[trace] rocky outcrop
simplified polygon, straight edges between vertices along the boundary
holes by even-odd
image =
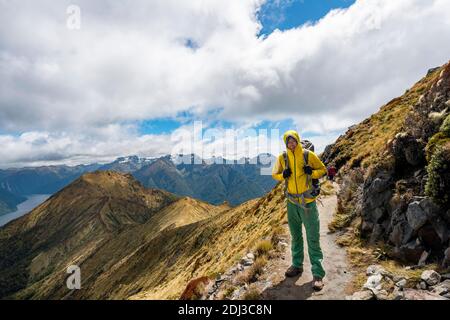
[[[401,168],[406,166],[410,167],[414,167],[423,166],[425,158],[424,151],[424,147],[427,145],[423,143],[423,141],[416,138],[412,135],[405,132],[401,132],[396,135],[395,139],[392,143],[392,153],[394,154],[398,168]]]
[[[433,135],[438,132],[445,118],[448,114],[446,102],[450,99],[450,65],[447,65],[440,73],[438,78],[429,91],[424,93],[405,120],[404,131],[396,135],[390,146],[390,151],[394,158],[394,168],[393,177],[397,176],[397,181],[404,181],[403,185],[398,185],[391,191],[399,198],[403,197],[404,203],[399,206],[391,219],[388,238],[395,247],[395,256],[399,258],[410,262],[417,263],[426,251],[431,253],[430,258],[442,259],[444,250],[449,246],[449,225],[447,219],[448,204],[438,202],[427,190],[427,184],[428,176],[426,154],[427,144]]]
[[[389,226],[386,219],[389,214],[390,210],[389,200],[391,199],[393,192],[392,188],[393,184],[392,173],[380,171],[375,175],[365,180],[363,190],[362,212],[361,213],[363,221],[362,226],[362,231],[365,236],[370,234],[372,243],[378,240]]]
[[[387,271],[381,265],[372,265],[367,268],[366,276],[368,277],[366,282],[363,286],[362,290],[356,292],[352,295],[345,298],[348,300],[450,300],[450,280],[444,279],[446,276],[442,276],[437,272],[433,270],[426,270],[422,272],[418,284],[416,280],[399,276]]]
[[[380,241],[387,243],[391,248],[387,254],[392,257],[414,265],[430,262],[437,262],[446,267],[449,267],[450,243],[450,166],[450,63],[442,67],[431,70],[427,76],[401,97],[393,100],[376,114],[358,125],[351,128],[332,145],[326,148],[322,158],[325,162],[338,164],[342,181],[356,169],[363,170],[364,179],[359,188],[354,186],[350,198],[346,192],[347,187],[341,186],[340,200],[344,202],[361,202],[351,206],[359,210],[353,216],[361,217],[360,235],[370,243],[374,244]],[[392,138],[385,142],[385,147],[378,150],[370,148],[379,131],[391,126],[391,122],[402,121],[402,125],[392,133]],[[397,115],[405,114],[404,119],[392,117],[395,108],[401,110]],[[365,154],[354,149],[355,145],[371,150]],[[367,142],[361,143],[361,137],[365,138]],[[407,108],[402,107],[411,102]]]

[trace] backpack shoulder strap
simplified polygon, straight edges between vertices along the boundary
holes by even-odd
[[[285,164],[285,169],[287,169],[289,168],[289,164],[288,160],[287,153],[285,150],[283,153],[283,156]],[[286,198],[287,202],[288,194],[288,181],[286,177],[284,185],[284,194]]]
[[[303,149],[303,153],[304,161],[305,165],[308,165],[309,155],[309,150],[307,149]]]
[[[309,150],[307,149],[303,149],[304,165],[306,166],[308,165],[309,155]],[[309,190],[312,186],[312,180],[311,175],[307,175],[306,181],[306,185]]]
[[[284,150],[283,155],[285,165],[285,169],[289,168],[289,163],[287,155],[287,152],[285,151]]]

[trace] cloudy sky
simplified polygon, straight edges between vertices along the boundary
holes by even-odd
[[[270,136],[271,129],[278,129],[280,134],[291,128],[298,129],[302,137],[312,140],[320,151],[351,125],[363,120],[392,98],[400,95],[430,69],[450,61],[450,0],[270,0],[133,0],[128,1],[98,0],[94,1],[0,0],[0,168],[63,163],[72,164],[107,161],[123,155],[157,156],[173,152],[175,146],[186,145],[182,138],[194,130],[193,122],[202,121],[202,130],[213,129],[219,132],[268,129],[269,137],[263,142],[279,141],[279,135]],[[236,156],[241,156],[245,149],[237,147]],[[242,145],[244,137],[237,136],[237,144]],[[222,138],[217,137],[210,144],[218,144]],[[252,152],[266,152],[260,148]]]

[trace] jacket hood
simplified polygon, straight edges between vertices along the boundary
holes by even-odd
[[[300,145],[300,141],[301,141],[298,133],[294,130],[289,130],[284,133],[283,138],[285,146],[287,145],[287,138],[291,136],[297,140],[298,145]]]

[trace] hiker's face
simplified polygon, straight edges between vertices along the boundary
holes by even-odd
[[[292,151],[294,151],[295,147],[296,149],[297,144],[296,140],[292,138],[289,138],[288,141],[287,147]]]

